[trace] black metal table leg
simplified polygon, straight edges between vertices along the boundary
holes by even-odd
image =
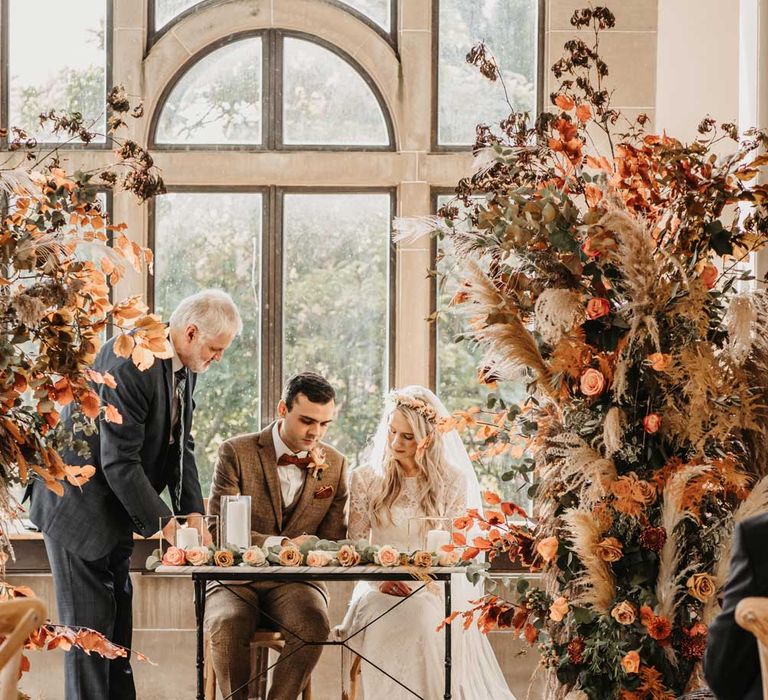
[[[444,626],[445,640],[445,685],[444,700],[450,700],[452,696],[451,691],[452,655],[451,643],[452,637],[451,630],[453,625],[447,624]],[[445,594],[445,618],[449,617],[452,611],[451,586],[451,577],[447,576],[444,586]]]
[[[197,654],[196,659],[197,681],[197,700],[205,700],[204,656],[204,621],[206,584],[205,580],[194,578],[194,602],[196,618],[197,636]]]

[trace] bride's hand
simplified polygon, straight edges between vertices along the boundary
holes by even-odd
[[[385,581],[379,585],[379,590],[383,593],[396,596],[404,597],[410,594],[411,590],[405,583],[398,581]]]

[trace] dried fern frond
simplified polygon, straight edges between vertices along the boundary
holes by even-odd
[[[600,558],[596,552],[596,546],[602,537],[600,528],[591,511],[574,509],[564,512],[563,519],[566,536],[571,542],[573,549],[585,569],[571,583],[572,594],[569,598],[574,605],[590,605],[599,613],[608,614],[616,595],[614,576],[608,564]]]

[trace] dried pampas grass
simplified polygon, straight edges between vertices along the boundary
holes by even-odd
[[[659,555],[659,570],[656,587],[656,595],[658,606],[658,614],[674,621],[677,602],[683,591],[684,581],[688,570],[680,571],[680,555],[684,550],[677,527],[688,514],[683,508],[683,499],[686,487],[692,479],[708,471],[710,467],[706,465],[689,465],[672,476],[667,483],[663,492],[663,501],[660,525],[667,532],[667,539]]]
[[[616,406],[612,406],[607,413],[605,419],[603,429],[603,441],[607,455],[612,455],[621,449],[623,442],[623,434],[626,417],[622,409]]]
[[[560,483],[565,490],[578,493],[580,501],[588,509],[606,495],[608,487],[616,478],[617,472],[612,460],[604,457],[587,444],[577,433],[563,433],[549,438],[545,454],[548,463],[547,476]]]
[[[535,304],[536,329],[548,344],[554,345],[575,326],[581,324],[585,317],[584,307],[577,293],[567,289],[546,289],[539,296]]]
[[[592,606],[598,613],[607,614],[611,608],[616,594],[614,577],[608,564],[599,557],[596,551],[596,545],[602,538],[602,532],[591,511],[587,510],[571,509],[564,513],[563,518],[566,535],[572,542],[573,550],[584,566],[584,571],[570,583],[573,592],[569,599],[572,604]]]

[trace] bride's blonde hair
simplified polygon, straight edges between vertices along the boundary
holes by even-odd
[[[394,412],[399,411],[409,423],[418,447],[415,459],[419,471],[418,478],[419,487],[418,497],[422,512],[427,517],[440,517],[445,514],[440,510],[444,494],[447,469],[444,456],[442,434],[438,429],[439,416],[435,407],[424,394],[419,394],[419,387],[408,387],[399,391],[394,391],[389,395],[371,453],[379,461],[370,465],[382,478],[380,488],[371,495],[371,514],[378,525],[382,524],[384,512],[392,522],[391,508],[402,492],[404,481],[401,471],[398,467],[389,440],[389,422]]]

